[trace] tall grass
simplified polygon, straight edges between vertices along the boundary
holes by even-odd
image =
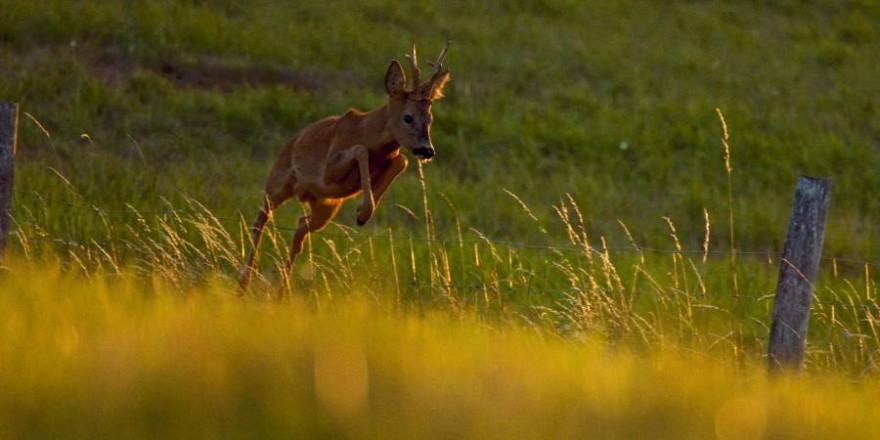
[[[558,218],[549,224],[538,220],[524,201],[511,192],[511,200],[546,238],[543,242],[519,243],[496,240],[458,220],[453,237],[436,235],[433,207],[440,202],[424,180],[420,208],[386,206],[382,209],[404,209],[424,226],[424,234],[388,230],[380,234],[362,233],[335,222],[327,231],[312,234],[292,273],[287,301],[305,301],[319,308],[357,292],[377,303],[403,311],[446,311],[457,316],[476,316],[489,322],[515,322],[547,330],[571,340],[604,340],[610,345],[648,351],[657,346],[677,347],[680,351],[728,360],[732,366],[763,363],[776,269],[775,255],[737,261],[743,273],[739,295],[730,288],[730,262],[720,258],[703,242],[703,249],[685,249],[673,219],[665,217],[670,243],[664,250],[642,247],[623,222],[619,227],[630,240],[628,248],[610,248],[604,236],[590,237],[588,220],[573,197],[567,196],[554,206]],[[232,279],[248,246],[247,219],[218,216],[197,201],[191,199],[186,206],[168,206],[160,212],[140,212],[130,206],[123,212],[94,211],[95,220],[102,226],[88,242],[73,242],[41,233],[40,205],[31,205],[13,233],[20,259],[36,262],[56,262],[66,271],[89,280],[108,276],[133,277],[184,289],[203,287],[213,282],[234,283]],[[831,259],[819,281],[808,338],[807,369],[811,371],[839,371],[859,377],[877,370],[879,339],[875,328],[878,310],[876,286],[868,264],[855,269],[846,262]],[[272,222],[268,227],[260,264],[249,297],[273,297],[282,283],[291,230]],[[446,197],[443,209],[455,211],[454,203]],[[703,232],[709,237],[708,215]],[[555,241],[559,234],[568,238],[563,242]]]

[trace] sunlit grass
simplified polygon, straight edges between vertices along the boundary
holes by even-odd
[[[880,388],[871,377],[852,383],[848,378],[825,374],[794,380],[768,381],[762,364],[747,363],[735,370],[726,362],[684,353],[661,344],[639,354],[597,338],[570,343],[538,327],[511,322],[486,326],[478,317],[435,310],[414,314],[390,308],[356,291],[321,306],[295,299],[275,303],[240,297],[224,282],[184,291],[158,281],[151,285],[129,276],[104,275],[88,281],[51,267],[16,262],[0,281],[0,341],[1,433],[8,438],[60,437],[71,438],[319,437],[366,438],[715,438],[871,438],[880,434],[872,420],[879,415],[873,401]]]
[[[281,274],[286,262],[291,230],[270,222],[252,288],[242,295],[251,299],[293,298],[319,308],[354,293],[400,312],[415,313],[442,311],[459,317],[474,316],[491,323],[514,321],[536,326],[573,341],[595,338],[638,351],[650,351],[659,344],[729,362],[734,369],[745,363],[764,363],[779,258],[773,251],[741,258],[737,294],[731,279],[729,261],[725,251],[683,249],[674,221],[666,217],[670,245],[663,249],[641,247],[633,238],[629,246],[609,248],[604,236],[591,237],[586,219],[573,198],[556,205],[557,220],[534,225],[544,230],[545,241],[525,243],[495,241],[475,229],[457,225],[455,236],[436,237],[432,221],[435,204],[406,210],[427,229],[421,234],[387,231],[379,234],[362,233],[339,224],[311,236],[293,270],[289,287]],[[88,281],[110,276],[125,277],[184,291],[216,284],[230,286],[249,245],[247,220],[218,216],[194,200],[181,207],[170,206],[160,213],[142,213],[132,208],[123,213],[129,221],[118,223],[111,214],[96,210],[101,222],[88,242],[67,242],[27,231],[40,228],[40,217],[14,230],[11,238],[18,250],[14,255],[33,263],[48,262]],[[868,266],[825,258],[817,287],[807,341],[806,368],[812,372],[833,371],[859,377],[875,374],[880,367],[876,273]],[[530,208],[515,196],[513,202],[529,217]],[[629,229],[622,222],[619,226],[631,238]],[[708,222],[703,229],[711,234]]]

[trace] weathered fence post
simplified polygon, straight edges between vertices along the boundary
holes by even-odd
[[[768,351],[770,372],[774,372],[781,369],[799,370],[803,360],[806,333],[814,286],[817,277],[824,236],[826,217],[832,183],[830,179],[802,177],[798,179],[793,206],[781,261],[774,306]]]
[[[10,213],[12,196],[14,161],[17,140],[18,104],[0,101],[0,262],[2,262],[5,252],[9,228],[11,220]]]

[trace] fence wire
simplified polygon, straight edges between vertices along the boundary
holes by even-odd
[[[242,224],[243,218],[226,215],[217,215],[210,211],[170,209],[150,210],[139,210],[132,208],[121,210],[105,210],[94,204],[76,203],[47,198],[33,191],[21,191],[13,190],[16,194],[36,199],[49,204],[66,206],[70,208],[84,210],[96,215],[119,216],[141,216],[145,214],[158,216],[165,215],[208,215],[217,220],[232,224]],[[487,237],[479,239],[442,239],[411,235],[393,236],[393,239],[445,245],[486,244],[500,247],[548,252],[583,253],[584,247],[569,245],[546,245],[531,243],[522,243],[498,240]],[[667,249],[630,244],[609,246],[601,248],[591,247],[592,252],[643,252],[672,255],[726,255],[771,257],[778,260],[782,257],[781,252],[773,250],[759,250]],[[346,231],[345,235],[326,231],[319,232],[324,236],[349,239],[354,238],[387,240],[392,238],[387,235],[373,234],[356,231],[335,222],[331,223]],[[880,262],[867,261],[851,258],[821,257],[821,261],[865,267],[880,267]],[[273,224],[274,229],[293,232],[296,228]]]

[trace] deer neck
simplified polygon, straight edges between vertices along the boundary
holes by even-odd
[[[389,154],[400,148],[398,144],[394,140],[392,133],[388,130],[389,106],[390,105],[386,104],[381,107],[363,114],[363,118],[359,124],[359,128],[364,140],[364,144],[370,151],[380,154]]]

